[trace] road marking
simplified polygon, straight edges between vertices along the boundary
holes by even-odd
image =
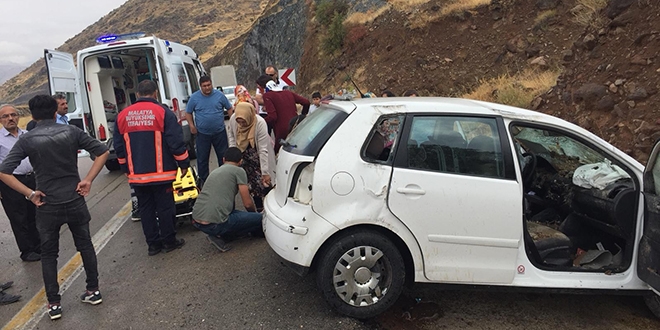
[[[25,330],[30,330],[35,328],[38,323],[47,312],[45,306],[47,304],[45,290],[43,286],[38,293],[1,329],[4,330],[16,329]],[[131,203],[130,201],[117,213],[96,233],[92,239],[97,255],[106,245],[110,240],[127,221],[131,210]],[[60,282],[60,292],[63,293],[78,277],[83,271],[81,254],[77,252],[62,268],[57,275]]]

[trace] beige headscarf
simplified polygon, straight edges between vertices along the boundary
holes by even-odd
[[[244,102],[239,102],[235,107],[235,111],[236,119],[240,118],[246,121],[247,125],[243,126],[237,123],[236,142],[237,147],[242,151],[245,151],[249,145],[256,147],[255,141],[256,125],[256,115],[254,106],[252,104]]]

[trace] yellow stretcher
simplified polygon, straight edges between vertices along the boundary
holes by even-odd
[[[195,169],[191,166],[183,178],[181,176],[181,169],[178,169],[176,179],[173,183],[173,192],[176,209],[176,215],[177,221],[185,221],[191,219],[193,206],[199,194],[199,190],[196,183],[197,177]]]

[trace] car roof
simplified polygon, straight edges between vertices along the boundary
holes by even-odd
[[[506,119],[541,123],[570,130],[589,138],[594,142],[598,141],[600,145],[622,156],[632,165],[643,169],[642,165],[631,157],[591,132],[579,126],[554,116],[531,110],[489,102],[457,98],[435,97],[400,97],[386,98],[372,98],[356,99],[349,101],[331,101],[329,105],[337,107],[349,113],[359,108],[372,108],[381,114],[408,113],[437,113],[500,116]]]
[[[436,113],[484,115],[495,115],[514,120],[517,119],[529,121],[537,121],[564,126],[569,123],[559,118],[553,116],[530,110],[499,104],[475,100],[458,98],[438,97],[386,97],[381,98],[370,98],[356,99],[349,101],[331,101],[330,104],[350,113],[357,107],[361,108],[368,107],[378,108],[383,113]]]

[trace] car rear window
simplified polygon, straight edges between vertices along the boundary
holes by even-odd
[[[325,107],[321,107],[309,115],[296,126],[286,139],[286,143],[282,143],[282,149],[288,152],[301,155],[316,156],[325,143],[348,116],[346,112],[336,109]]]

